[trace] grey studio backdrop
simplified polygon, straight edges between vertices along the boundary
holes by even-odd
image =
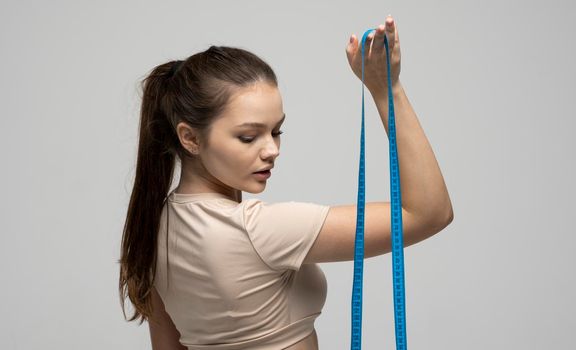
[[[575,91],[575,4],[568,1],[453,1],[428,1],[213,1],[1,1],[0,18],[1,200],[0,273],[0,349],[150,349],[148,326],[123,321],[117,288],[120,239],[135,169],[140,94],[137,83],[155,66],[170,59],[182,59],[213,44],[243,47],[263,57],[277,71],[286,114],[280,158],[263,194],[244,193],[244,198],[259,197],[267,201],[299,200],[331,205],[356,204],[361,120],[361,83],[349,69],[344,49],[350,34],[376,27],[390,12],[398,23],[402,54],[401,80],[435,153],[454,204],[455,220],[444,231],[405,250],[408,348],[415,349],[575,349],[576,272],[574,216],[575,208]],[[395,349],[390,254],[366,260],[364,274],[363,345],[365,349]],[[350,314],[353,262],[320,264],[328,280],[328,295],[322,315],[315,321],[321,349],[348,349],[350,345]],[[390,201],[388,140],[370,95],[366,95],[366,201]]]

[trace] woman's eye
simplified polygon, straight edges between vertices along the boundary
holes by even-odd
[[[251,138],[243,137],[237,137],[244,143],[251,143],[255,138],[256,137]],[[283,132],[282,130],[279,131],[271,134],[275,137],[277,137],[284,133]]]
[[[253,139],[248,139],[241,137],[239,137],[240,141],[244,143],[249,143],[253,141]]]

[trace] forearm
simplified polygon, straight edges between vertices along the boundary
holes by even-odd
[[[401,186],[402,207],[409,212],[435,222],[443,223],[450,220],[453,214],[452,207],[447,188],[433,151],[400,82],[393,86],[395,125]],[[389,136],[388,113],[388,92],[384,91],[380,93],[372,93],[373,98],[388,136]]]

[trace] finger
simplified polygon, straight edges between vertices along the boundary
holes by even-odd
[[[358,38],[355,42],[354,50],[353,63],[356,65],[362,64],[363,58],[365,57],[367,62],[370,56],[374,34],[372,32],[365,36],[367,37],[362,36],[362,38]]]
[[[389,47],[390,51],[394,48],[396,39],[396,33],[395,22],[391,15],[388,15],[386,19],[386,25],[385,23],[386,29],[386,34]]]
[[[361,58],[360,48],[359,47],[360,41],[353,33],[351,37],[352,40],[347,47],[347,57],[350,65],[353,66],[357,65]]]
[[[376,29],[374,33],[374,38],[373,42],[372,53],[377,55],[381,54],[384,49],[384,44],[385,26],[381,24],[380,24]]]
[[[367,39],[368,44],[369,46],[368,53],[367,57],[368,56],[369,58],[372,53],[372,50],[374,42],[375,34],[373,31],[372,33],[370,33]]]
[[[394,22],[395,34],[395,36],[394,45],[397,46],[399,45],[399,33],[398,26],[396,22]]]
[[[346,47],[346,51],[349,61],[351,61],[355,55],[355,54],[357,50],[358,43],[354,34],[352,34],[349,39],[348,43]]]
[[[374,48],[377,46],[374,44],[376,41],[376,31],[372,30],[366,37],[364,44],[364,51],[365,55],[367,58],[371,57],[374,53]]]
[[[349,53],[354,53],[357,45],[356,37],[353,33],[349,38],[348,42],[346,46],[346,52]]]

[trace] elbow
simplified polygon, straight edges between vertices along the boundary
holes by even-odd
[[[426,232],[426,237],[434,235],[445,229],[454,219],[454,213],[451,204],[447,206],[432,206],[428,208],[430,211],[424,214],[417,215],[420,227]]]
[[[454,217],[454,213],[453,209],[452,204],[449,198],[448,198],[446,202],[448,203],[439,207],[445,209],[438,212],[440,213],[437,216],[439,220],[439,223],[442,229],[446,227],[453,221]]]
[[[454,218],[454,213],[452,204],[449,197],[447,196],[437,201],[428,203],[419,210],[410,211],[416,214],[421,219],[421,223],[429,229],[438,232],[442,230],[452,222]]]
[[[436,235],[442,231],[452,222],[453,218],[453,212],[448,212],[441,215],[436,215],[425,222],[426,229],[426,233],[425,237],[427,238]]]
[[[450,209],[444,216],[444,220],[442,221],[442,225],[440,226],[440,230],[442,230],[445,228],[452,222],[454,218],[454,214],[452,209]]]
[[[453,209],[451,207],[450,210],[449,209],[446,221],[446,226],[447,226],[453,221],[454,217]]]
[[[454,214],[452,208],[450,207],[449,209],[444,211],[440,212],[440,214],[435,215],[428,221],[430,227],[433,227],[433,232],[437,233],[441,231],[445,228],[452,222],[454,218]]]

